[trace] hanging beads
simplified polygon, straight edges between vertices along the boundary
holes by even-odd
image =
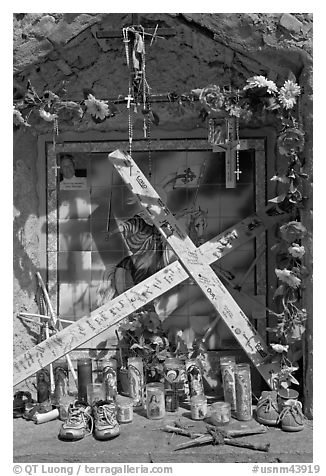
[[[130,64],[129,49],[129,45],[130,41],[128,37],[128,28],[124,28],[122,29],[123,33],[123,41],[125,45],[126,62],[129,69]]]
[[[130,107],[128,110],[128,129],[129,147],[129,151],[130,157],[132,154],[132,149],[133,133],[133,129],[132,112]]]
[[[238,182],[240,177],[239,177],[242,172],[239,167],[239,159],[240,147],[239,128],[239,116],[236,116],[236,169],[234,173],[235,173]],[[237,90],[236,97],[236,105],[238,105],[239,101],[239,90]]]
[[[58,120],[57,116],[55,116],[53,122],[53,147],[55,150],[56,144],[56,136],[60,135],[59,134],[59,131]]]

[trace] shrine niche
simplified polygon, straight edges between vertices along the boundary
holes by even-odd
[[[138,318],[159,331],[160,338],[168,340],[174,349],[184,346],[195,351],[199,344],[216,357],[232,351],[246,360],[247,354],[270,387],[274,385],[271,375],[277,374],[278,385],[294,383],[297,360],[302,358],[299,341],[305,330],[305,308],[299,304],[302,283],[307,276],[303,261],[302,240],[306,239],[306,228],[301,222],[299,209],[303,203],[306,174],[302,167],[306,136],[302,122],[302,90],[299,67],[281,53],[280,67],[276,67],[269,55],[250,58],[239,49],[222,43],[209,29],[196,33],[198,41],[194,41],[191,25],[185,18],[179,23],[174,16],[149,14],[144,22],[131,23],[126,16],[106,17],[65,44],[60,64],[57,57],[39,65],[45,75],[52,69],[66,73],[62,85],[55,75],[44,84],[34,68],[16,78],[25,91],[23,97],[17,101],[14,122],[19,134],[26,134],[31,126],[38,131],[38,163],[39,194],[43,201],[39,204],[40,254],[39,261],[56,314],[69,323],[70,331],[59,332],[50,337],[52,355],[35,355],[35,349],[24,355],[31,364],[31,368],[22,367],[22,353],[16,360],[17,381],[42,363],[46,365],[67,352],[86,353],[94,358],[116,349],[128,326],[134,331]],[[130,167],[137,166],[159,196],[163,211],[165,204],[196,248],[206,250],[210,243],[221,240],[221,255],[215,264],[210,256],[202,265],[211,270],[241,310],[245,331],[240,324],[233,330],[226,323],[228,310],[224,317],[191,274],[186,274],[169,244],[174,236],[173,222],[161,223],[158,231],[140,204],[141,200],[131,192],[129,181],[120,179],[108,157],[116,149],[127,152],[132,159]],[[154,283],[156,274],[160,280],[159,294],[134,310],[129,301]],[[174,281],[164,283],[163,273],[167,266]],[[283,227],[292,222],[300,223],[288,232]],[[284,250],[290,253],[288,262],[281,260]],[[255,376],[255,388],[260,388],[262,382]],[[82,56],[85,46],[93,54]],[[76,81],[69,80],[77,69]],[[256,361],[249,355],[258,352]]]

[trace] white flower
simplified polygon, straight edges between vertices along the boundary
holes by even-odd
[[[41,118],[48,122],[52,122],[58,117],[57,114],[52,114],[46,111],[45,111],[42,107],[39,112]]]
[[[301,246],[296,243],[292,243],[292,244],[289,248],[288,246],[288,250],[291,256],[295,257],[293,258],[297,258],[301,259],[304,255],[305,253],[305,249],[304,246]]]
[[[279,95],[279,99],[283,106],[287,109],[291,109],[296,103],[296,96],[300,96],[301,89],[299,85],[294,82],[290,80],[286,80],[288,81],[285,81],[284,85],[280,90]]]
[[[278,92],[276,84],[272,81],[271,80],[267,80],[264,76],[260,75],[256,75],[258,76],[254,76],[247,79],[248,84],[243,88],[244,90],[256,88],[267,88],[267,92],[271,95],[274,91],[276,94],[277,90]]]
[[[20,127],[18,126],[23,125],[29,127],[31,127],[30,126],[21,113],[21,112],[14,107],[13,112],[13,121],[14,125]]]
[[[92,94],[89,94],[87,100],[85,100],[85,104],[87,108],[87,111],[93,116],[100,119],[100,120],[104,120],[108,115],[109,117],[110,112],[108,104],[104,101],[96,99]]]
[[[275,352],[279,353],[288,352],[289,345],[274,344],[270,344],[270,345]]]
[[[286,269],[280,270],[282,269],[275,269],[275,273],[278,279],[279,279],[289,285],[290,287],[295,288],[299,287],[301,283],[301,279],[297,277],[289,270],[285,268]]]
[[[270,181],[277,181],[283,183],[289,183],[290,181],[290,179],[288,177],[284,176],[274,175],[271,179],[270,177]]]

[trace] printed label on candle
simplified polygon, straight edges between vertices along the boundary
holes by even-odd
[[[134,407],[135,406],[141,406],[143,403],[143,376],[141,372],[140,372],[138,368],[131,364],[129,364],[128,368],[128,372],[130,391],[130,396],[133,400]]]
[[[103,381],[106,395],[106,399],[107,399],[111,400],[116,398],[117,393],[117,377],[116,370],[112,367],[108,365],[103,368]]]

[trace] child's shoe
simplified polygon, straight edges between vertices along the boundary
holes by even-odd
[[[285,402],[282,410],[279,416],[278,423],[280,421],[282,430],[290,432],[300,431],[304,429],[304,422],[305,418],[302,412],[302,404],[297,400],[292,400],[290,399]]]
[[[277,425],[279,417],[278,407],[277,400],[277,391],[263,391],[258,401],[257,405],[256,414],[256,418],[259,423],[270,426],[274,426]]]

